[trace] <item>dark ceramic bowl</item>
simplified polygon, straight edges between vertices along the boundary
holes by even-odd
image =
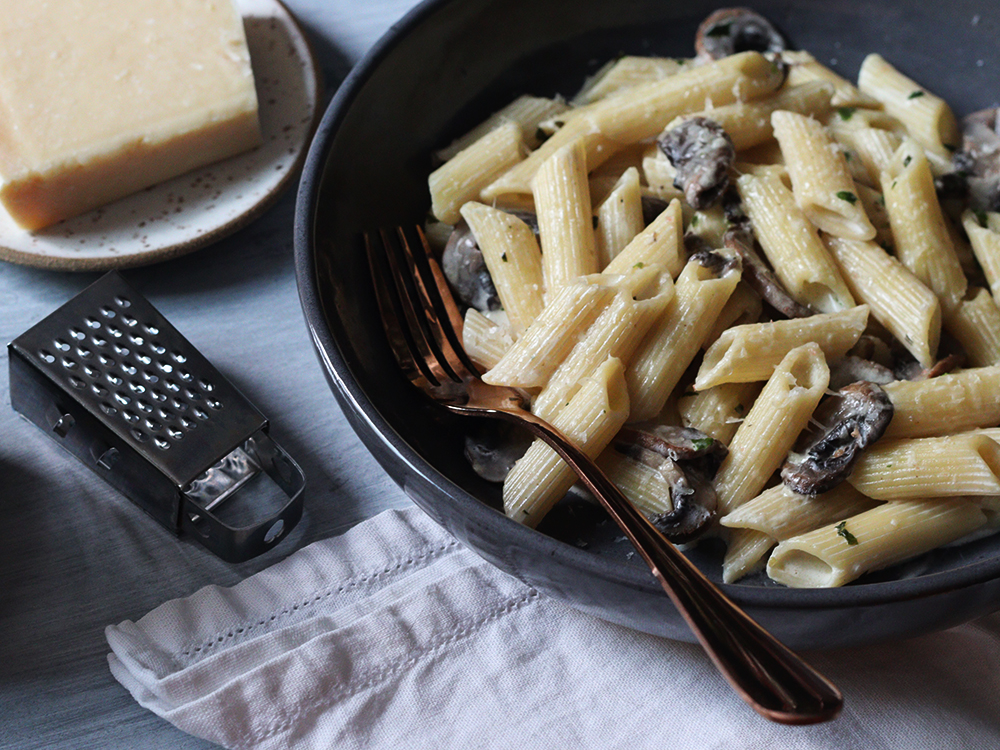
[[[498,488],[477,479],[463,458],[462,437],[477,422],[453,418],[409,386],[396,368],[379,322],[360,233],[378,227],[421,223],[427,211],[430,154],[521,93],[571,95],[596,67],[622,53],[691,56],[696,26],[717,4],[660,0],[433,0],[423,3],[389,31],[346,80],[325,115],[308,156],[298,198],[295,231],[296,264],[302,304],[323,368],[350,422],[384,468],[430,516],[489,561],[534,587],[598,617],[673,639],[693,641],[690,632],[640,560],[610,521],[586,507],[563,503],[548,534],[519,525],[503,516]],[[913,635],[954,625],[1000,607],[1000,540],[999,536],[930,553],[907,565],[873,574],[839,590],[797,590],[780,587],[759,576],[721,588],[754,618],[794,649],[830,648]],[[998,97],[1000,6],[986,0],[972,2],[771,0],[753,5],[783,30],[794,47],[805,49],[852,80],[865,54],[876,50],[926,87],[950,100],[959,115],[993,104]],[[721,549],[708,543],[688,553],[709,577],[719,582]]]

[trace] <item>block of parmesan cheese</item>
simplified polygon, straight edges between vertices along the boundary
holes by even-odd
[[[231,0],[0,0],[0,201],[16,221],[26,229],[37,230],[198,167],[248,150],[261,143],[255,88],[242,20]]]

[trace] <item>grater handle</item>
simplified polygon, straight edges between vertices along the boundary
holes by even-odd
[[[204,546],[223,560],[234,563],[243,562],[268,550],[277,544],[297,523],[302,515],[305,481],[303,472],[294,460],[262,430],[246,441],[245,449],[253,454],[263,471],[275,482],[288,498],[283,507],[271,516],[257,523],[242,527],[234,527],[223,522],[209,509],[197,503],[187,494],[182,493],[181,527]]]

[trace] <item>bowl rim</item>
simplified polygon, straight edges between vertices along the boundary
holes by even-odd
[[[296,200],[293,235],[294,262],[300,301],[309,333],[319,360],[334,388],[334,394],[359,437],[372,449],[369,439],[390,452],[427,485],[435,487],[448,502],[462,511],[471,522],[487,527],[502,523],[511,543],[538,550],[543,555],[559,555],[568,567],[648,593],[661,592],[658,582],[643,568],[623,565],[547,536],[516,522],[466,492],[417,453],[382,416],[355,379],[327,323],[319,290],[315,262],[314,223],[328,150],[352,104],[382,62],[415,29],[446,6],[463,0],[422,0],[390,28],[355,65],[340,86],[322,116],[305,159]],[[890,581],[857,584],[825,589],[810,589],[718,583],[719,588],[739,606],[761,610],[805,609],[814,610],[865,607],[915,600],[986,583],[1000,576],[1000,555],[949,570]]]

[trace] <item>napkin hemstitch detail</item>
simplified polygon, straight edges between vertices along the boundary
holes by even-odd
[[[465,625],[454,631],[446,637],[436,639],[426,646],[418,650],[405,660],[377,669],[359,684],[344,685],[341,690],[323,694],[306,703],[299,703],[296,711],[268,729],[258,732],[249,729],[242,739],[237,741],[236,747],[253,747],[253,743],[264,742],[290,729],[304,716],[325,705],[329,705],[338,700],[348,699],[363,690],[370,688],[379,682],[410,667],[419,661],[477,632],[487,624],[519,610],[540,598],[540,593],[532,588],[520,596],[509,598],[469,624]]]
[[[458,540],[454,539],[399,561],[394,565],[387,565],[376,571],[350,577],[344,580],[335,588],[332,585],[300,599],[297,603],[285,607],[278,611],[262,617],[255,622],[251,622],[229,630],[222,634],[215,634],[206,639],[202,639],[197,646],[192,644],[173,654],[172,658],[179,660],[183,657],[185,662],[194,656],[215,648],[229,640],[260,627],[268,627],[279,618],[288,616],[300,609],[384,576],[408,568],[460,545]]]

